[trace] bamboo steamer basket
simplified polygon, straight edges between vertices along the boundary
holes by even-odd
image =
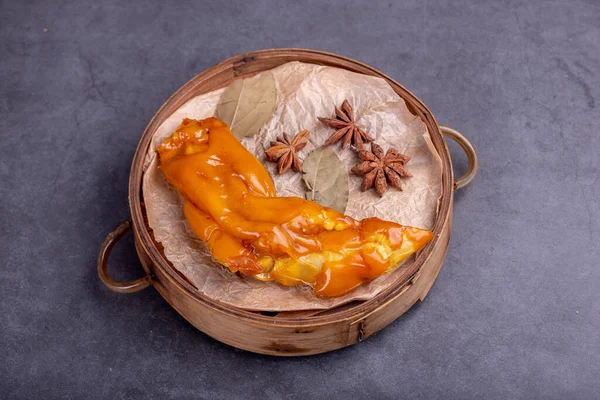
[[[156,113],[142,135],[133,158],[129,181],[129,200],[131,221],[124,221],[108,234],[100,249],[97,268],[100,279],[108,289],[121,293],[132,293],[153,286],[177,312],[201,331],[218,340],[235,347],[258,353],[282,356],[293,356],[317,354],[345,347],[364,340],[392,322],[418,301],[424,300],[440,271],[448,249],[451,230],[453,191],[468,184],[474,178],[478,166],[476,153],[471,143],[461,134],[455,130],[438,124],[431,112],[418,98],[400,84],[372,67],[348,58],[325,52],[302,49],[272,49],[248,53],[228,59],[194,77],[170,97]],[[142,192],[143,164],[152,136],[164,120],[188,100],[196,96],[228,85],[234,80],[248,77],[291,61],[331,66],[385,79],[400,97],[404,99],[409,109],[423,120],[427,127],[442,163],[442,193],[437,218],[433,229],[434,237],[392,286],[369,301],[358,301],[327,310],[287,312],[254,312],[241,309],[213,300],[199,292],[165,257],[160,243],[156,242],[146,218]],[[111,248],[133,227],[135,247],[145,271],[145,276],[132,282],[116,282],[108,276],[107,266]],[[454,139],[467,153],[468,169],[464,176],[454,180],[450,156],[443,136]]]

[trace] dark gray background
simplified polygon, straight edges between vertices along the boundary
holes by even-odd
[[[600,203],[599,177],[600,141],[600,1],[592,1],[389,2],[365,1],[291,2],[287,5],[264,2],[181,2],[107,1],[50,2],[0,1],[0,397],[17,398],[281,398],[600,398]],[[331,51],[366,62],[403,83],[429,106],[440,122],[460,129],[477,147],[481,164],[476,181],[456,194],[452,242],[444,268],[425,302],[364,343],[334,353],[306,358],[282,359],[251,354],[220,344],[191,327],[152,288],[130,296],[108,292],[97,280],[95,265],[99,244],[115,225],[128,217],[127,185],[130,163],[139,137],[149,120],[167,97],[196,74],[226,58],[246,51],[274,47],[304,47]],[[133,279],[142,271],[130,237],[116,248],[110,264],[116,278]],[[466,160],[457,145],[450,146],[458,173],[465,170]]]

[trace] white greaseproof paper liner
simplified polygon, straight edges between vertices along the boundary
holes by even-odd
[[[433,146],[424,122],[408,110],[404,102],[383,79],[359,74],[336,68],[296,62],[291,62],[261,73],[273,74],[277,87],[277,105],[273,116],[255,136],[243,138],[242,144],[263,163],[273,178],[279,196],[305,196],[306,188],[301,175],[290,171],[278,176],[275,163],[266,162],[264,151],[275,138],[285,132],[294,135],[307,128],[311,133],[310,142],[299,154],[301,160],[312,150],[322,145],[334,130],[319,122],[317,116],[334,118],[334,108],[347,99],[354,108],[357,124],[371,135],[386,150],[392,146],[412,158],[406,165],[414,177],[403,179],[403,192],[390,187],[381,199],[374,190],[360,192],[361,177],[350,175],[350,196],[345,214],[357,219],[376,217],[402,224],[431,230],[436,219],[438,199],[441,195],[441,161]],[[236,307],[252,310],[271,311],[287,311],[331,308],[355,300],[369,300],[394,283],[394,275],[401,273],[407,263],[414,261],[414,255],[389,274],[380,277],[341,297],[327,298],[314,296],[309,286],[286,287],[274,282],[263,282],[231,272],[213,260],[204,243],[194,236],[184,217],[179,193],[168,185],[158,168],[158,158],[155,150],[177,127],[184,118],[202,119],[213,116],[224,88],[194,98],[183,105],[162,123],[153,137],[144,165],[143,192],[148,219],[156,240],[162,243],[166,258],[203,293],[211,298]],[[332,145],[349,170],[360,161],[350,148],[342,150],[340,144]]]

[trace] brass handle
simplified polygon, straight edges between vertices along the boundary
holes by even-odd
[[[459,189],[467,185],[475,178],[478,168],[478,159],[476,151],[473,145],[466,137],[456,130],[447,126],[440,125],[440,129],[443,135],[452,139],[460,145],[467,155],[468,165],[466,173],[462,176],[454,181],[454,189]]]
[[[97,263],[98,275],[103,284],[112,291],[120,293],[133,293],[141,290],[151,285],[151,279],[150,275],[147,275],[142,278],[128,282],[116,282],[109,277],[107,270],[108,259],[111,251],[114,246],[131,228],[131,222],[126,220],[113,229],[107,236],[101,246]]]

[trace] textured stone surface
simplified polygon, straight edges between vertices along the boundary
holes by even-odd
[[[598,179],[600,166],[600,4],[596,1],[556,1],[434,2],[410,1],[389,3],[368,1],[295,2],[286,7],[265,2],[172,2],[112,1],[44,2],[0,1],[0,387],[3,398],[293,398],[552,398],[598,398],[600,394],[600,192]],[[482,167],[476,181],[456,194],[453,237],[446,263],[428,298],[386,329],[357,346],[310,358],[281,359],[246,353],[218,343],[187,324],[152,288],[131,296],[109,293],[97,280],[95,264],[99,244],[114,225],[128,217],[127,182],[131,159],[142,130],[164,100],[195,74],[228,57],[250,50],[273,47],[303,47],[327,50],[361,60],[391,75],[417,94],[431,108],[439,121],[462,130],[477,147]],[[141,270],[130,237],[116,248],[110,264],[116,278],[136,278]],[[451,144],[458,172],[465,170],[465,157]]]

